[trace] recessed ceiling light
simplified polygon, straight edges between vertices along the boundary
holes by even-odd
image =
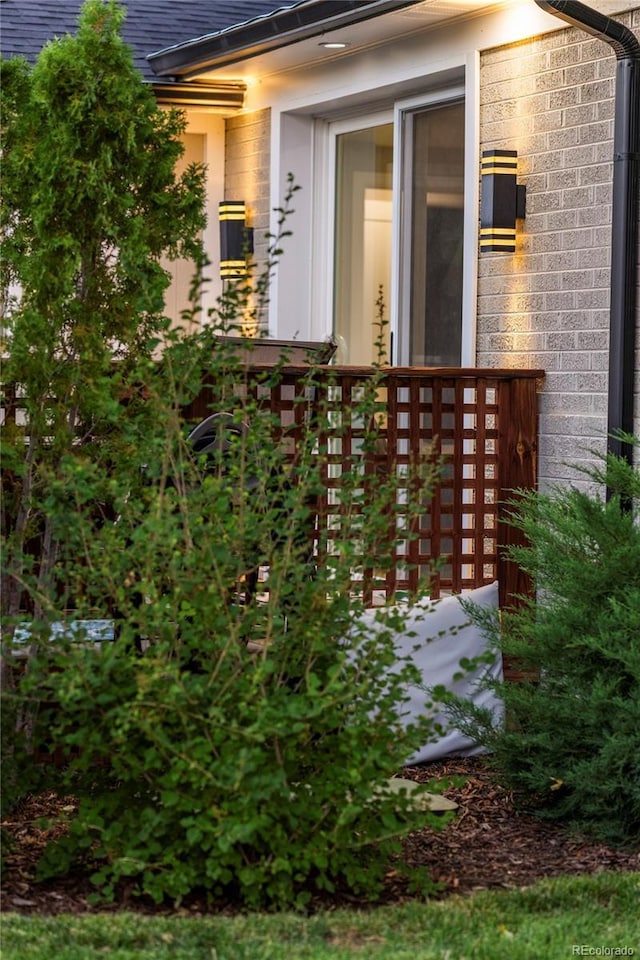
[[[331,49],[336,50],[348,48],[350,44],[345,41],[324,41],[319,44],[326,49]]]

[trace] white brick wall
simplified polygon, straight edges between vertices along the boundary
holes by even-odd
[[[482,253],[479,265],[477,362],[479,366],[539,367],[547,371],[541,399],[540,486],[566,481],[581,482],[575,467],[591,462],[590,449],[605,451],[607,422],[610,234],[615,56],[609,45],[569,26],[544,37],[486,52],[481,61],[481,149],[504,147],[519,151],[519,181],[527,186],[527,218],[521,225],[516,255]],[[636,433],[640,435],[640,328],[636,356]],[[618,18],[640,36],[639,8]]]
[[[225,195],[232,200],[247,200],[249,223],[255,231],[256,252],[266,250],[265,236],[269,230],[269,179],[271,110],[259,110],[254,113],[242,114],[236,117],[230,117],[226,122],[225,149]]]
[[[267,253],[270,222],[269,172],[270,166],[270,109],[265,109],[229,118],[226,122],[225,145],[225,196],[229,199],[242,199],[246,201],[248,225],[254,228],[254,257],[258,265],[264,262]]]

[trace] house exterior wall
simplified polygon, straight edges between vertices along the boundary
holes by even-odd
[[[258,265],[265,263],[269,245],[268,237],[270,225],[270,156],[271,112],[268,107],[227,118],[225,125],[225,164],[224,187],[225,199],[241,199],[247,202],[247,225],[254,228],[254,259]],[[266,325],[267,317],[259,317],[260,324]]]
[[[203,285],[200,318],[202,323],[207,323],[222,291],[222,286],[219,276],[218,266],[220,255],[218,219],[217,214],[217,199],[223,199],[224,171],[224,117],[192,109],[187,111],[186,135],[198,138],[203,144],[203,161],[206,167],[206,225],[203,232],[203,244],[210,266],[205,272],[206,281]]]
[[[609,44],[569,27],[527,41],[483,51],[480,63],[480,150],[501,147],[518,150],[519,181],[527,187],[527,214],[519,229],[517,255],[481,253],[478,265],[477,365],[543,368],[547,375],[541,396],[540,475],[542,486],[579,478],[575,466],[586,465],[591,448],[602,452],[606,449],[613,135],[616,58]],[[640,317],[636,348],[635,431],[640,435]],[[616,18],[640,36],[640,9]]]
[[[185,111],[185,132],[181,136],[185,151],[176,164],[176,173],[181,176],[190,164],[203,164],[205,168],[205,205],[206,223],[201,236],[204,251],[209,264],[205,269],[199,299],[194,302],[192,298],[193,283],[196,275],[196,267],[193,261],[185,258],[171,259],[163,257],[160,262],[171,279],[164,296],[165,312],[173,328],[183,327],[192,331],[203,325],[215,321],[216,304],[222,292],[222,284],[219,277],[220,246],[218,220],[218,201],[223,199],[224,179],[225,117],[188,108]]]
[[[321,149],[330,123],[343,117],[363,117],[463,76],[467,111],[467,166],[465,192],[472,227],[465,234],[468,296],[463,313],[466,350],[463,363],[477,366],[543,368],[547,374],[540,395],[540,486],[582,481],[575,467],[594,463],[590,450],[606,450],[613,119],[616,59],[609,45],[542,12],[532,0],[424,33],[417,31],[375,48],[289,72],[285,77],[269,73],[248,88],[245,112],[226,120],[225,196],[247,199],[258,261],[265,253],[270,211],[281,204],[290,170],[302,188],[296,196],[284,257],[271,289],[269,328],[271,336],[322,340],[330,332],[332,264],[327,211],[331,205],[331,157]],[[527,217],[520,225],[516,255],[476,253],[480,190],[479,152],[492,147],[516,148],[519,155],[519,182],[527,185]],[[639,34],[640,6],[615,18]],[[640,435],[640,362],[636,359],[636,432]]]
[[[185,326],[183,312],[195,310],[191,330],[209,321],[209,316],[221,292],[221,283],[218,276],[217,266],[219,259],[219,235],[217,218],[214,214],[214,197],[222,198],[224,157],[224,119],[219,116],[188,111],[186,130],[182,138],[186,150],[176,166],[176,172],[182,174],[190,163],[204,164],[206,171],[207,221],[201,238],[210,266],[205,272],[206,282],[202,285],[199,303],[193,304],[191,294],[196,265],[190,260],[185,259],[169,260],[164,257],[162,263],[172,280],[165,294],[165,309],[172,322],[172,326]]]

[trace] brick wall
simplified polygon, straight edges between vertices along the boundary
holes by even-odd
[[[258,264],[264,262],[268,246],[266,237],[269,232],[270,207],[269,184],[270,152],[270,109],[265,109],[251,113],[238,115],[227,119],[225,135],[225,197],[229,199],[244,199],[247,204],[248,225],[254,228],[254,241],[255,259]]]
[[[574,467],[590,460],[589,449],[606,449],[613,122],[616,58],[609,45],[569,26],[544,37],[486,52],[481,61],[481,150],[499,146],[519,151],[519,181],[527,186],[527,218],[520,226],[517,255],[481,253],[479,265],[477,365],[543,368],[547,373],[541,400],[540,485],[579,479]],[[640,434],[640,329],[636,355],[636,433]],[[640,8],[616,18],[640,36]]]

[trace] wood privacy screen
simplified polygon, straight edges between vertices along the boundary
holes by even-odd
[[[380,388],[380,444],[366,469],[370,473],[390,471],[409,464],[411,453],[430,451],[444,457],[444,474],[431,499],[427,501],[414,538],[404,539],[401,514],[384,548],[391,562],[382,579],[376,583],[374,570],[364,598],[371,603],[428,585],[432,597],[468,589],[499,580],[501,606],[518,594],[527,592],[528,585],[520,570],[505,559],[503,547],[514,542],[518,534],[504,522],[504,504],[516,489],[536,486],[537,384],[544,374],[538,370],[387,368]],[[338,509],[332,493],[342,470],[349,470],[354,458],[363,456],[358,445],[363,431],[349,418],[354,396],[372,374],[371,368],[324,367],[314,378],[317,385],[309,403],[324,401],[336,426],[335,437],[327,436],[329,453],[323,466],[324,493],[318,504],[316,537],[321,540],[324,531],[330,540]],[[238,388],[275,413],[281,436],[289,436],[295,448],[296,427],[305,415],[304,393],[308,367],[285,367],[277,385],[264,385],[265,367],[254,366]],[[208,415],[214,387],[205,381],[200,396],[183,411],[188,421],[194,423]],[[433,558],[439,558],[441,564],[434,569]]]

